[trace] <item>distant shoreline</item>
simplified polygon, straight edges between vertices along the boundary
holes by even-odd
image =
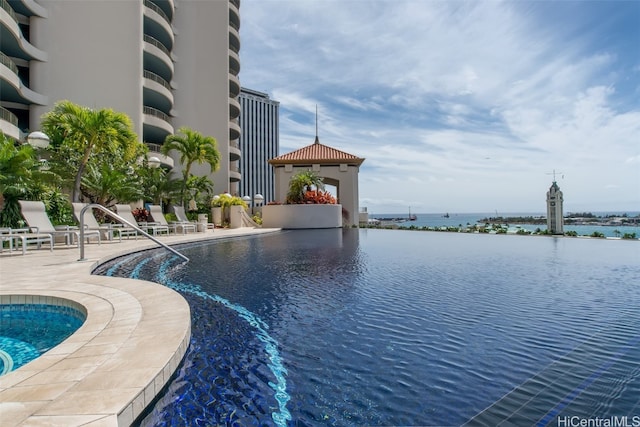
[[[555,234],[547,233],[546,230],[540,230],[540,232],[534,232],[522,229],[515,232],[507,231],[507,229],[499,227],[495,229],[483,227],[474,226],[470,228],[446,227],[414,226],[399,226],[398,224],[389,223],[385,224],[373,224],[361,225],[357,228],[364,229],[393,230],[420,231],[427,232],[443,232],[469,234],[515,235],[534,236],[560,237],[573,238],[582,238],[610,240],[640,241],[636,233],[626,234],[619,237],[611,236],[606,236],[603,234],[581,235],[574,232],[566,232],[562,234]]]
[[[564,218],[564,225],[609,226],[613,227],[622,226],[640,227],[640,216],[630,217],[625,214],[621,215],[615,215],[599,216],[591,214],[586,215],[582,214],[577,215],[573,214]],[[501,224],[519,224],[546,225],[546,217],[542,216],[528,216],[504,217],[498,216],[496,217],[488,217],[478,220],[478,223]]]

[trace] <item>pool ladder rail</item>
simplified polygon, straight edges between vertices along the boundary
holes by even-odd
[[[80,250],[80,257],[77,261],[86,261],[84,254],[84,233],[85,229],[84,222],[84,215],[87,210],[95,208],[103,212],[121,223],[131,227],[141,234],[187,262],[189,261],[189,258],[177,251],[141,229],[137,224],[133,224],[129,221],[118,215],[110,210],[99,204],[89,204],[82,208],[79,219],[80,223],[80,240],[79,244]]]

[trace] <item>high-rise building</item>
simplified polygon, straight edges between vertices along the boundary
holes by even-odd
[[[563,227],[563,195],[554,178],[554,180],[547,194],[547,229],[550,234],[564,234]]]
[[[269,98],[268,94],[248,89],[242,88],[239,96],[241,108],[240,121],[241,130],[240,147],[242,153],[241,164],[242,179],[238,195],[253,197],[257,194],[263,195],[265,203],[275,200],[274,168],[267,161],[277,156],[279,149],[279,102]]]
[[[185,126],[216,139],[221,156],[220,169],[212,174],[208,165],[194,165],[192,172],[198,175],[211,175],[217,191],[237,192],[241,177],[238,166],[241,154],[237,141],[240,136],[239,116],[240,105],[236,98],[239,94],[240,0],[128,0],[124,1],[28,0],[3,0],[0,4],[0,129],[7,135],[17,140],[23,140],[29,131],[38,130],[42,114],[51,110],[57,101],[66,100],[92,108],[109,108],[128,114],[140,139],[148,144],[152,152],[166,166],[181,170],[178,158],[171,159],[157,153],[167,135],[176,133],[180,127]]]

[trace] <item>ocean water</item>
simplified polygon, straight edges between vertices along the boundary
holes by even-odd
[[[455,227],[471,225],[482,225],[485,223],[477,222],[482,219],[496,216],[495,212],[493,213],[468,213],[458,214],[458,213],[416,214],[416,221],[411,221],[397,222],[398,227]],[[603,233],[607,237],[619,237],[627,233],[636,233],[637,237],[640,238],[640,226],[608,226],[586,225],[572,225],[564,224],[564,231],[574,231],[581,236],[588,236],[595,232]],[[542,230],[546,230],[546,223],[544,224],[510,224],[510,232],[516,232],[516,226],[529,231],[534,231],[539,228]],[[526,217],[530,216],[537,217],[547,215],[543,213],[499,213],[498,215],[504,217]],[[408,213],[402,214],[370,214],[369,218],[408,218]],[[624,212],[594,212],[594,214],[601,216],[612,214],[616,215],[626,213]],[[638,215],[638,212],[627,212],[628,216],[633,217]],[[445,214],[450,216],[445,218]]]
[[[180,247],[192,261],[183,265],[162,251],[134,254],[102,266],[96,273],[152,279],[178,290],[188,301],[192,310],[192,342],[180,370],[141,424],[151,426],[196,425],[360,426],[379,425],[496,425],[499,421],[518,420],[510,425],[554,425],[559,416],[600,417],[640,414],[640,246],[634,241],[446,233],[428,233],[367,229],[293,231]]]

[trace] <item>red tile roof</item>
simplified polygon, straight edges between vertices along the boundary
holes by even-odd
[[[355,165],[359,166],[365,159],[353,155],[320,143],[317,137],[313,144],[274,158],[268,161],[271,165],[299,164],[330,164],[334,165],[345,164]]]

